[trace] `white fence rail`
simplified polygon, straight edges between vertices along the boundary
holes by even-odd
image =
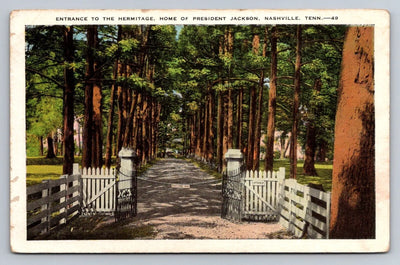
[[[280,188],[281,190],[279,204],[280,224],[296,235],[294,236],[301,237],[307,234],[309,238],[329,238],[330,203],[331,199],[331,193],[322,191],[297,183],[295,179],[286,179]]]
[[[27,187],[27,227],[28,239],[34,238],[37,235],[46,233],[58,226],[58,225],[67,223],[71,219],[79,214],[81,207],[81,202],[80,191],[81,187],[79,179],[79,175],[64,175],[56,180],[47,180],[39,184]]]
[[[321,191],[298,183],[293,179],[285,179],[285,168],[280,168],[279,171],[272,172],[260,171],[248,171],[244,172],[242,181],[244,185],[243,198],[243,217],[249,219],[274,221],[279,219],[280,224],[293,233],[298,237],[303,237],[306,233],[309,238],[329,238],[330,200],[331,196],[329,192]]]
[[[47,180],[39,184],[27,187],[27,224],[28,240],[41,234],[45,234],[60,225],[65,224],[74,217],[78,215],[105,214],[114,214],[116,207],[116,169],[97,169],[85,168],[80,170],[78,164],[74,164],[72,175],[64,175],[56,180]]]

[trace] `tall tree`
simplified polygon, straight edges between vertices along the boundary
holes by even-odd
[[[315,163],[316,141],[316,134],[315,115],[318,115],[315,112],[315,107],[311,103],[307,115],[306,135],[305,158],[303,168],[304,174],[311,176],[316,176],[318,175],[315,168]],[[318,94],[321,90],[322,83],[320,78],[315,80],[313,89],[315,94]]]
[[[256,171],[259,167],[260,150],[261,136],[261,127],[263,112],[262,113],[264,84],[265,68],[267,68],[263,65],[262,65],[259,76],[258,87],[257,108],[256,113],[255,136],[254,151],[253,164],[252,169]],[[266,57],[267,46],[268,32],[268,28],[269,27],[265,26],[264,31],[264,40],[262,52],[262,57]]]
[[[340,85],[339,90],[338,108],[336,116],[333,173],[332,180],[332,190],[330,238],[347,238],[360,239],[375,238],[375,225],[376,221],[375,206],[375,141],[374,84],[374,27],[351,26],[347,31],[344,44]]]
[[[96,34],[95,26],[88,26],[87,31],[87,43],[86,66],[85,80],[84,101],[84,124],[83,128],[82,167],[87,168],[92,166],[92,162],[93,160],[92,156],[93,134],[93,89],[95,65],[94,57],[95,47],[95,32]]]
[[[93,109],[92,134],[93,132],[92,145],[92,167],[96,168],[101,167],[103,163],[102,158],[103,137],[102,118],[102,81],[101,83],[102,75],[102,70],[99,63],[97,54],[94,54],[93,75],[93,80],[92,84],[93,88],[93,93],[92,97],[93,101],[92,105]],[[94,51],[97,51],[99,47],[98,30],[98,26],[93,26],[93,31]]]
[[[299,118],[299,112],[301,77],[301,60],[302,38],[302,30],[301,25],[297,25],[296,36],[296,54],[294,84],[294,93],[292,115],[292,121],[291,142],[290,146],[291,150],[290,173],[291,178],[296,179],[297,169],[297,149],[298,143],[297,139]]]
[[[65,65],[64,74],[65,86],[64,91],[63,114],[63,129],[64,127],[63,134],[64,157],[63,166],[63,174],[72,174],[72,171],[74,160],[74,101],[75,85],[73,65],[74,57],[73,30],[74,30],[72,26],[68,26],[64,28],[64,49]]]
[[[277,62],[278,64],[277,55],[277,27],[273,26],[271,30],[271,37],[270,35],[271,43],[271,55],[270,78],[269,90],[268,107],[268,117],[266,141],[265,171],[272,171],[273,169],[274,150],[275,130],[276,101],[277,77]]]

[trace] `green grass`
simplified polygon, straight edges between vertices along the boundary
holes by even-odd
[[[43,157],[31,157],[27,159],[27,186],[37,184],[42,182],[42,180],[53,179],[59,178],[62,173],[62,158],[58,157],[54,159],[47,159]],[[332,185],[331,181],[332,177],[332,162],[319,162],[315,164],[316,169],[318,176],[306,176],[303,172],[303,161],[299,161],[297,165],[297,179],[300,184],[306,184],[311,183],[318,184],[322,184],[326,191],[330,191]],[[222,175],[204,164],[192,159],[185,159],[193,163],[209,174],[218,179],[222,178]],[[285,167],[286,177],[288,178],[290,174],[290,163],[288,159],[282,160],[274,160],[274,170],[277,170],[281,167]],[[145,171],[157,161],[155,160],[149,162],[137,171],[139,175]],[[260,170],[264,170],[264,165],[262,161],[260,164]],[[75,157],[76,163],[81,161],[80,157]]]
[[[26,184],[28,186],[38,184],[42,182],[43,180],[54,179],[58,179],[62,174],[62,165],[27,165],[27,169]]]
[[[26,185],[28,186],[38,184],[44,180],[53,179],[58,179],[62,174],[63,158],[59,156],[55,158],[50,159],[45,157],[39,156],[41,157],[28,157],[26,161],[27,168]],[[74,156],[74,162],[81,165],[82,158],[79,156]],[[115,165],[116,158],[112,156],[112,165]]]
[[[315,166],[318,176],[308,176],[304,175],[303,168],[303,161],[298,161],[297,166],[297,179],[298,183],[306,185],[310,183],[317,184],[322,184],[324,189],[327,191],[330,191],[332,186],[332,162],[315,162]],[[281,167],[285,167],[285,174],[288,179],[290,175],[290,162],[287,158],[283,160],[274,160],[274,170],[278,170]],[[264,164],[260,162],[260,169],[263,170],[264,168]]]

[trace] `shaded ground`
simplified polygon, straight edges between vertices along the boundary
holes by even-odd
[[[217,238],[223,239],[264,238],[284,238],[291,237],[284,232],[280,232],[284,229],[278,223],[259,223],[253,222],[233,223],[227,220],[220,218],[221,202],[222,198],[221,193],[221,182],[196,185],[195,183],[208,182],[215,180],[215,178],[209,175],[191,163],[184,160],[170,158],[160,160],[144,173],[143,178],[149,181],[138,179],[138,214],[135,222],[130,224],[133,226],[152,226],[156,233],[155,239],[164,239]],[[189,188],[172,188],[170,184],[165,183],[184,184],[191,184]]]
[[[136,217],[115,223],[113,216],[106,216],[82,217],[76,219],[59,231],[37,239],[280,239],[293,238],[293,236],[277,223],[248,222],[234,223],[220,217],[222,199],[221,192],[221,182],[189,162],[184,160],[169,158],[159,160],[138,179],[138,213]],[[171,184],[185,184],[191,186],[186,188],[172,187]]]

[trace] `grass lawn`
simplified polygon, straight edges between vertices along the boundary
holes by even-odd
[[[26,182],[27,186],[38,184],[42,182],[43,180],[54,179],[58,179],[62,174],[62,165],[27,165],[27,171]]]
[[[59,178],[62,173],[62,158],[58,157],[54,159],[48,159],[40,157],[27,158],[27,186],[41,183],[42,180]],[[331,181],[332,175],[332,162],[328,162],[316,163],[315,165],[318,176],[305,176],[303,173],[303,161],[299,161],[297,165],[297,179],[300,184],[306,184],[311,183],[318,184],[322,184],[326,191],[330,191],[332,185]],[[288,159],[282,160],[274,160],[274,170],[278,170],[281,167],[285,167],[286,176],[288,179],[290,172],[290,163]],[[204,170],[213,175],[217,178],[221,178],[221,175],[205,166],[200,163],[195,163]],[[152,161],[138,172],[142,172],[152,165]],[[75,160],[77,163],[81,161],[81,157],[76,157]],[[263,170],[264,166],[262,161],[260,164],[260,169]]]
[[[303,161],[298,161],[297,166],[297,179],[298,183],[303,184],[307,184],[311,183],[318,184],[322,184],[324,189],[327,191],[330,191],[332,186],[332,162],[315,162],[315,166],[318,176],[308,176],[304,175],[303,170]],[[285,167],[285,174],[288,179],[290,175],[290,162],[287,158],[283,160],[274,160],[274,170],[277,170],[281,167]],[[264,169],[264,164],[260,162],[260,169]]]

